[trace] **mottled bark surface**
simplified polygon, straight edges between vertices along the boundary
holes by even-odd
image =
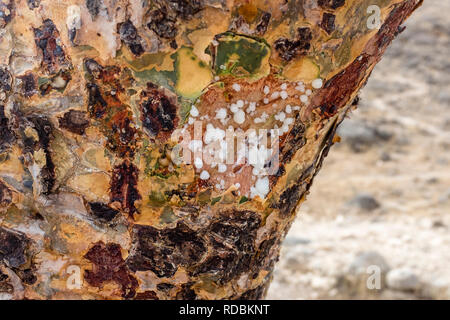
[[[336,137],[336,128],[351,108],[358,92],[407,17],[421,4],[420,0],[323,1],[307,0],[240,1],[224,0],[160,0],[154,1],[122,0],[18,1],[0,0],[0,295],[2,299],[258,299],[264,297],[285,235]],[[264,156],[266,168],[278,160],[279,168],[269,177],[259,175],[257,167],[240,161],[225,165],[175,162],[172,152],[178,142],[172,137],[176,131],[195,134],[194,120],[203,121],[202,132],[205,145],[222,138],[226,129],[279,129],[279,151]],[[373,28],[367,22],[375,16],[366,10],[371,4],[379,8],[380,27]]]

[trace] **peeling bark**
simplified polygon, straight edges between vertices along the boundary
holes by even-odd
[[[112,1],[106,0],[66,1],[57,4],[49,0],[0,1],[1,48],[0,59],[0,291],[16,299],[261,299],[265,296],[283,239],[335,139],[335,133],[387,46],[402,29],[401,24],[421,4],[421,0],[377,0],[372,2],[347,0],[197,1],[171,0],[140,1],[128,0]],[[264,157],[264,169],[279,161],[279,168],[269,177],[259,176],[260,167],[236,160],[223,166],[205,162],[178,163],[174,156],[179,140],[173,133],[202,134],[204,146],[221,139],[228,126],[245,131],[249,129],[268,130],[280,146]],[[369,29],[366,10],[371,3],[380,6],[381,28]],[[203,128],[195,128],[194,120],[203,121]]]

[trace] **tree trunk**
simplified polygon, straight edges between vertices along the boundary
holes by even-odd
[[[422,0],[192,0],[70,0],[59,2],[52,0],[0,0],[0,126],[0,299],[259,299],[265,296],[281,244],[332,144],[337,141],[336,129],[349,111],[356,106],[358,93],[390,42],[402,29],[401,24],[421,4]],[[252,130],[268,130],[271,143],[265,150],[252,135]],[[246,146],[249,151],[241,154],[239,146]],[[208,159],[208,150],[212,150],[215,158]]]

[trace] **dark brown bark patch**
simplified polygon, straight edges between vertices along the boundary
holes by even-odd
[[[121,164],[115,167],[112,174],[111,184],[110,188],[110,192],[111,202],[116,202],[120,203],[122,210],[129,214],[130,218],[137,212],[137,208],[135,206],[135,201],[142,199],[137,189],[138,173],[138,168],[127,160]]]
[[[4,28],[12,19],[14,15],[14,1],[12,0],[0,0],[0,28]]]
[[[270,260],[270,251],[279,241],[280,240],[276,237],[272,237],[261,242],[259,246],[258,251],[255,257],[255,266],[259,269],[263,268],[267,270],[271,270],[275,263],[275,258],[274,260]]]
[[[285,190],[280,196],[279,200],[275,203],[271,204],[271,208],[279,209],[279,214],[281,218],[285,218],[289,217],[297,206],[304,193],[309,190],[313,182],[314,177],[320,170],[324,160],[334,142],[334,138],[339,121],[335,121],[325,136],[321,148],[321,152],[316,157],[314,161],[302,174],[298,179],[298,183],[294,184]]]
[[[4,106],[0,105],[0,153],[3,152],[9,148],[14,141],[15,137],[11,129],[10,125],[9,120],[6,116],[4,110]]]
[[[31,268],[22,269],[22,268],[14,270],[17,275],[22,281],[25,284],[29,285],[33,285],[37,280],[35,267],[33,264]]]
[[[177,300],[197,300],[197,295],[193,289],[192,288],[193,282],[189,282],[182,285],[181,284],[181,288],[177,294],[176,297]]]
[[[309,27],[303,27],[302,28],[298,28],[297,32],[298,34],[296,39],[292,40],[285,38],[280,38],[274,42],[274,48],[278,53],[281,58],[286,61],[290,61],[295,58],[308,52],[310,48],[310,43],[312,39],[312,33]]]
[[[107,147],[121,157],[133,157],[135,152],[136,142],[138,136],[138,132],[131,118],[131,115],[128,109],[124,108],[123,109],[114,113],[111,117],[110,121],[106,122],[104,130],[108,138],[108,142]]]
[[[257,26],[256,29],[257,33],[260,35],[264,35],[267,30],[271,18],[271,14],[267,12],[266,12],[262,14],[260,21]]]
[[[166,10],[157,9],[149,12],[149,22],[147,23],[147,27],[158,35],[159,37],[167,39],[171,39],[175,38],[178,32],[176,25],[176,19],[169,16]]]
[[[145,271],[150,270],[155,273],[158,277],[171,277],[176,273],[178,266],[184,266],[188,267],[194,265],[199,262],[206,251],[206,247],[202,238],[197,235],[197,233],[189,228],[184,224],[177,224],[176,228],[159,230],[150,226],[135,225],[133,232],[133,240],[134,246],[127,261],[129,268],[134,271]]]
[[[103,117],[106,112],[107,104],[103,97],[99,87],[95,84],[91,83],[87,85],[89,96],[88,108],[90,115],[96,119],[99,119]]]
[[[322,17],[321,28],[327,32],[329,34],[331,34],[335,29],[335,15],[330,13],[324,12]]]
[[[32,241],[23,234],[0,226],[0,261],[13,270],[22,281],[24,284],[28,284],[30,285],[35,283],[37,279],[35,275],[35,267],[32,261],[31,251]]]
[[[164,283],[161,283],[157,284],[157,287],[158,291],[167,292],[174,288],[176,286],[170,283],[162,282]]]
[[[8,267],[13,268],[18,268],[23,265],[27,262],[27,253],[26,253],[29,242],[28,238],[24,235],[20,233],[16,232],[0,227],[0,260],[5,263]]]
[[[178,44],[177,44],[176,40],[172,40],[169,45],[171,45],[169,46],[173,49],[177,49],[178,48]]]
[[[224,284],[232,279],[240,276],[241,274],[250,270],[252,264],[252,260],[256,252],[255,245],[256,232],[261,223],[261,218],[253,212],[249,211],[228,211],[221,214],[218,220],[212,223],[206,232],[210,240],[211,245],[214,249],[212,253],[194,272],[195,275],[202,274],[206,274],[220,284]]]
[[[41,0],[27,0],[27,4],[30,9],[31,10],[32,10],[39,7]]]
[[[175,12],[177,16],[181,17],[183,19],[191,19],[193,15],[197,13],[203,8],[202,1],[200,0],[166,0],[165,2],[168,4],[169,8],[170,8]]]
[[[119,211],[112,208],[106,204],[98,202],[92,202],[88,203],[88,209],[91,215],[92,215],[98,219],[103,222],[109,222],[115,218],[119,213]]]
[[[12,192],[1,180],[0,182],[0,207],[7,207],[12,201]]]
[[[167,137],[171,134],[178,124],[179,120],[177,114],[177,107],[162,91],[150,84],[147,89],[141,92],[141,99],[140,103],[141,113],[141,118],[144,128],[146,128],[150,134],[159,138],[163,137]]]
[[[101,8],[102,8],[103,4],[102,0],[86,0],[86,6],[91,16],[92,20],[96,20],[95,19],[99,13]]]
[[[90,75],[95,79],[96,79],[100,78],[101,74],[104,69],[98,62],[93,59],[86,59],[84,62],[84,66],[89,74]]]
[[[49,195],[53,190],[55,183],[56,176],[55,175],[55,167],[54,163],[52,159],[50,148],[50,142],[53,136],[53,129],[52,125],[48,119],[43,117],[33,117],[28,120],[33,124],[34,128],[38,134],[39,140],[39,147],[44,150],[45,155],[46,163],[41,170],[40,174],[41,176],[41,181],[42,193],[45,195]]]
[[[280,163],[283,164],[289,163],[296,152],[303,147],[306,143],[305,133],[306,129],[305,125],[301,121],[299,116],[297,116],[295,121],[294,126],[289,132],[283,142],[280,149]]]
[[[89,82],[87,85],[89,95],[88,110],[91,118],[95,119],[100,126],[100,129],[107,139],[107,147],[121,158],[134,157],[135,148],[141,132],[137,129],[133,121],[133,114],[130,107],[126,104],[129,100],[125,88],[128,88],[134,82],[134,78],[130,74],[126,68],[122,69],[116,66],[102,66],[92,59],[88,59],[83,63],[87,72],[86,77]]]
[[[10,281],[9,277],[6,273],[5,275],[0,269],[0,292],[4,293],[8,293],[10,294],[14,292],[14,288]]]
[[[139,35],[136,28],[129,19],[127,22],[121,23],[118,27],[118,32],[120,36],[121,41],[126,45],[127,45],[130,50],[134,55],[139,56],[144,53],[144,49],[141,43],[143,39]]]
[[[277,203],[273,204],[272,207],[280,210],[280,216],[284,218],[288,217],[293,210],[296,206],[302,195],[302,190],[301,183],[297,183],[289,187],[281,194],[279,199]]]
[[[155,291],[144,291],[146,292],[141,292],[137,293],[134,299],[135,300],[159,300],[159,299]]]
[[[335,115],[339,110],[341,108],[345,106],[351,98],[357,88],[359,87],[365,76],[366,71],[369,65],[369,57],[366,55],[362,55],[356,59],[344,70],[326,82],[323,88],[318,95],[313,98],[312,105],[318,106],[316,108],[322,118],[329,118]]]
[[[59,32],[51,19],[47,19],[40,28],[34,28],[35,42],[37,46],[41,51],[43,56],[42,66],[48,73],[53,74],[58,72],[62,68],[67,68],[70,64],[67,59],[66,55],[63,48],[60,44],[60,36]]]
[[[0,66],[0,92],[7,94],[8,93],[11,91],[12,78],[10,73],[9,72],[6,68],[1,68]]]
[[[122,297],[126,299],[132,299],[136,294],[136,290],[138,286],[138,280],[130,274],[123,258],[120,245],[113,243],[106,244],[100,241],[95,244],[84,256],[87,259],[92,263],[92,270],[85,270],[84,278],[91,286],[100,287],[106,282],[112,281],[121,286]]]
[[[278,170],[276,173],[269,176],[270,185],[272,186],[275,185],[279,178],[286,172],[285,168],[285,164],[289,163],[292,159],[296,152],[302,148],[306,143],[305,132],[306,128],[304,124],[301,120],[299,115],[297,115],[293,127],[288,134],[284,136],[280,142],[279,153],[275,155],[273,159],[266,166],[268,167],[273,165],[272,161],[277,161],[279,165]]]
[[[83,135],[87,127],[89,126],[90,122],[87,117],[85,112],[75,110],[71,110],[66,112],[63,117],[59,118],[59,123],[60,127],[65,129],[71,132],[76,134]]]
[[[345,0],[319,0],[318,3],[320,7],[327,9],[333,9],[333,10],[343,6],[345,4]]]
[[[21,80],[20,91],[27,99],[37,93],[37,81],[35,76],[30,72],[29,72],[24,75],[17,78]]]
[[[166,0],[164,1],[160,1],[157,7],[148,13],[148,20],[147,27],[154,32],[160,37],[166,39],[171,39],[175,38],[178,32],[177,25],[177,19],[189,20],[198,12],[203,9],[203,1],[195,0]]]

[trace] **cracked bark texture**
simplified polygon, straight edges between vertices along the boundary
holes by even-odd
[[[0,299],[259,299],[264,297],[285,235],[336,137],[335,129],[353,107],[358,92],[407,17],[421,4],[421,0],[234,0],[118,0],[69,0],[62,2],[46,0],[0,0]],[[193,164],[173,164],[170,153],[176,143],[170,136],[178,128],[189,130],[189,119],[197,116],[216,126],[221,126],[216,112],[230,104],[238,104],[254,102],[256,111],[249,110],[243,120],[229,120],[237,129],[268,129],[288,113],[291,119],[279,139],[279,170],[268,178],[269,192],[251,197],[252,167],[246,164],[233,165],[228,176],[216,168],[209,168],[209,177],[203,180]],[[367,27],[369,5],[380,7],[381,27],[375,30]],[[261,122],[251,119],[262,115],[261,109],[268,115]],[[74,279],[79,275],[79,287]]]

